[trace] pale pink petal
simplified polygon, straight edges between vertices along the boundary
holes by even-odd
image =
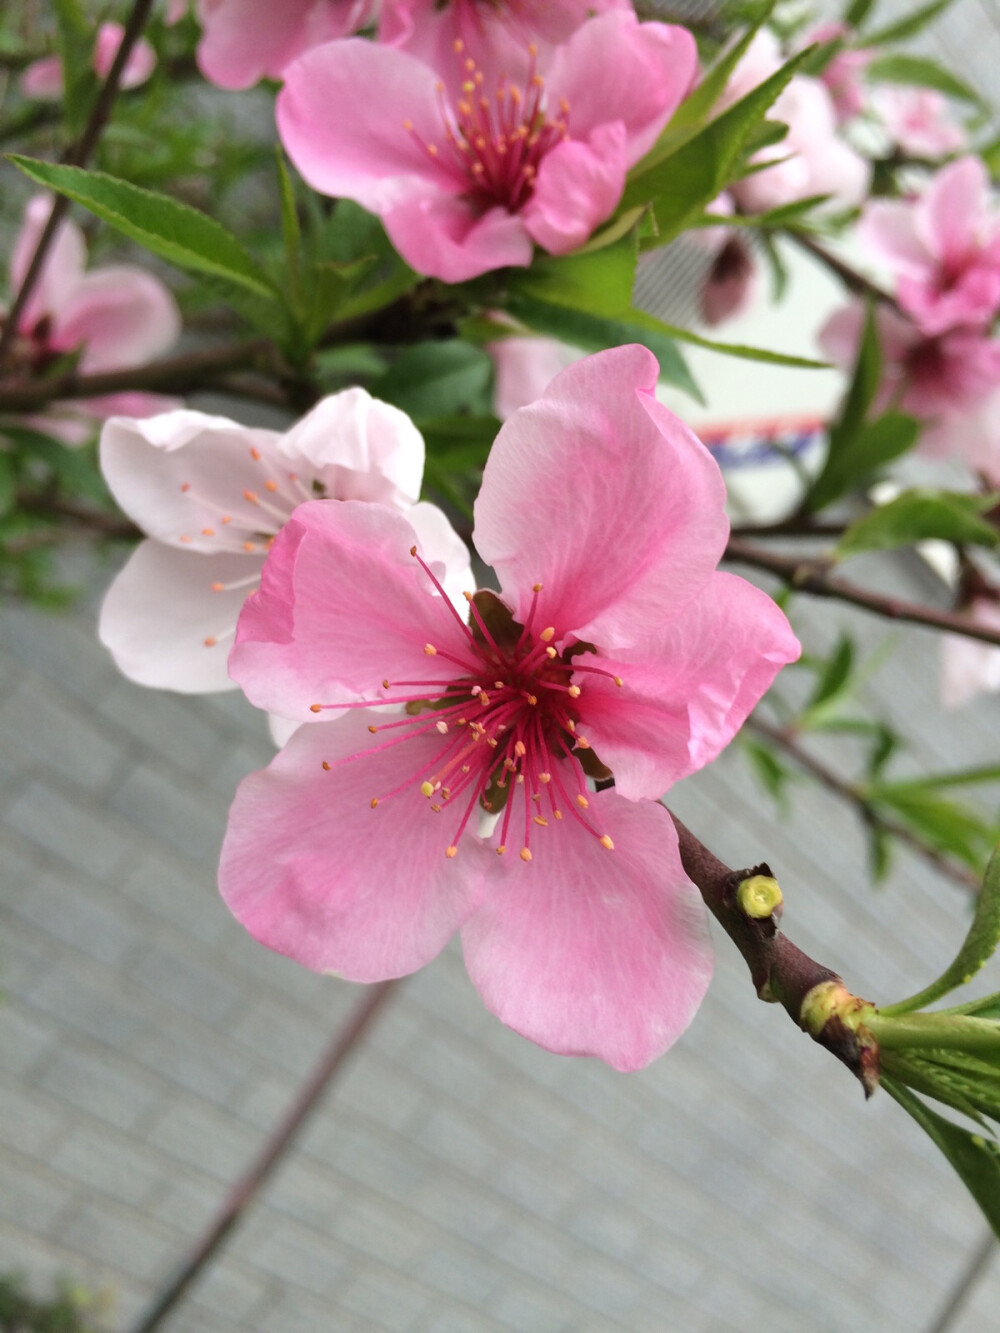
[[[138,268],[124,264],[95,269],[83,275],[63,300],[56,313],[50,342],[54,347],[67,350],[84,347],[79,367],[83,373],[95,373],[141,365],[168,350],[179,337],[181,326],[180,315],[172,295],[158,279]]]
[[[755,33],[748,47],[732,72],[726,87],[717,102],[715,110],[716,114],[730,107],[777,71],[784,62],[777,37],[767,26],[761,26]]]
[[[406,518],[414,530],[421,556],[430,566],[442,585],[447,596],[461,613],[463,621],[467,619],[468,609],[464,596],[465,591],[474,591],[476,585],[471,566],[470,552],[453,527],[446,514],[437,506],[429,502],[420,502],[405,510]]]
[[[23,96],[34,100],[57,101],[63,96],[64,82],[61,57],[53,55],[36,60],[26,67],[21,76],[19,87]]]
[[[72,295],[83,274],[86,261],[86,247],[82,230],[68,218],[61,223],[47,252],[46,260],[21,319],[21,329],[29,332],[41,317],[55,315]],[[15,241],[10,268],[12,292],[16,292],[23,282],[50,214],[55,199],[48,196],[35,196],[28,203],[21,228]]]
[[[286,69],[285,85],[277,99],[277,120],[280,137],[293,162],[312,187],[328,195],[350,198],[375,212],[385,211],[412,195],[426,196],[428,192],[461,193],[467,186],[466,178],[444,166],[444,127],[433,70],[403,51],[357,39],[351,39],[312,49]],[[439,156],[433,158],[418,141],[439,146]]]
[[[965,147],[967,138],[964,128],[953,119],[949,105],[944,96],[935,90],[904,86],[886,86],[873,89],[872,105],[883,122],[886,131],[904,153],[917,157],[937,158]]]
[[[126,61],[120,82],[122,89],[129,89],[141,85],[150,77],[157,63],[156,52],[147,40],[140,38],[135,44]],[[104,22],[99,27],[94,50],[93,63],[95,71],[101,79],[106,78],[117,54],[124,34],[124,28],[118,22]]]
[[[424,440],[408,416],[395,407],[373,398],[363,388],[353,387],[324,398],[281,438],[278,448],[290,460],[307,460],[322,478],[328,494],[340,499],[368,500],[403,507],[413,504],[419,498],[424,462]]]
[[[174,25],[186,16],[189,6],[189,0],[167,0],[165,19],[165,23],[169,26]]]
[[[959,635],[944,635],[941,641],[941,701],[945,708],[959,708],[980,694],[1000,692],[1000,649]],[[968,612],[974,622],[1000,632],[1000,604],[994,600],[981,598],[974,601]]]
[[[98,635],[125,676],[141,685],[190,693],[207,693],[235,688],[226,666],[239,611],[260,574],[261,560],[248,555],[195,554],[150,540],[140,543],[109,589],[102,606]],[[214,584],[240,584],[232,591],[213,591]]]
[[[697,69],[697,54],[694,39],[684,27],[659,23],[638,23],[632,13],[610,12],[583,25],[557,51],[545,80],[552,106],[564,98],[569,105],[569,123],[574,140],[586,139],[595,127],[620,122],[624,127],[626,165],[631,166],[649,150],[694,81]]]
[[[145,532],[161,541],[195,551],[218,552],[221,543],[237,548],[245,541],[253,542],[261,556],[264,548],[257,536],[262,527],[277,530],[279,518],[247,499],[247,494],[267,497],[266,481],[278,477],[284,484],[287,465],[276,447],[276,432],[246,428],[224,418],[188,410],[180,410],[145,420],[112,417],[105,425],[101,440],[101,469],[119,505]],[[303,496],[299,493],[284,501],[285,516]]]
[[[957,267],[967,262],[982,243],[982,232],[988,213],[988,179],[984,163],[978,157],[965,157],[941,169],[932,180],[915,211],[915,223],[926,246],[945,267]]]
[[[184,405],[182,399],[139,391],[126,391],[120,393],[85,399],[73,400],[76,409],[104,420],[112,416],[127,416],[135,418],[145,418],[181,409]]]
[[[354,33],[368,21],[374,8],[370,0],[286,0],[270,3],[266,0],[200,0],[199,12],[204,34],[197,53],[198,64],[206,78],[221,87],[232,89],[247,88],[264,76],[279,78],[289,63],[308,48]]]
[[[614,771],[617,792],[631,800],[659,797],[675,782],[711,762],[732,739],[783,665],[797,659],[801,649],[784,615],[768,595],[741,578],[722,572],[712,575],[701,594],[687,605],[681,618],[655,639],[609,656],[582,656],[574,682],[581,688],[579,728],[604,763]],[[590,664],[609,671],[623,679],[620,688],[610,678],[585,671]]]
[[[455,858],[444,856],[453,830],[420,793],[418,780],[372,809],[373,797],[383,797],[430,762],[440,749],[440,736],[411,738],[404,745],[347,762],[352,755],[371,749],[370,713],[363,710],[333,722],[298,730],[267,769],[249,776],[240,786],[232,807],[220,865],[220,888],[229,908],[257,940],[315,970],[335,972],[351,980],[370,982],[410,973],[435,957],[480,898],[486,859],[475,840],[467,837]]]
[[[424,194],[407,197],[383,213],[382,218],[387,234],[405,261],[417,271],[450,283],[464,282],[498,267],[530,265],[534,248],[522,217],[498,206],[482,214],[465,198],[447,194]]]
[[[541,395],[558,373],[580,358],[582,353],[554,339],[539,337],[510,336],[487,345],[486,349],[493,361],[495,374],[493,400],[494,411],[502,421],[516,410],[532,402]]]
[[[235,647],[230,657],[230,671],[254,704],[287,717],[309,719],[312,703],[340,702],[346,693],[376,703],[393,695],[381,686],[383,679],[445,681],[471,672],[460,664],[468,660],[467,635],[444,600],[434,593],[410,551],[418,539],[404,515],[381,506],[356,502],[317,501],[299,507],[276,539],[265,565],[260,591],[249,599],[240,618]],[[438,652],[426,653],[428,643]]]
[[[517,619],[523,623],[531,604],[533,584],[541,583],[535,622],[611,648],[655,633],[705,582],[721,555],[729,530],[724,514],[724,485],[716,463],[688,428],[652,397],[658,377],[658,363],[648,350],[634,344],[589,356],[562,372],[538,401],[512,415],[502,428],[488,460],[476,509],[476,545],[484,559],[495,568]]]
[[[932,269],[934,260],[916,225],[916,215],[912,202],[896,200],[876,200],[867,205],[857,225],[857,236],[866,253],[885,263],[898,275],[903,274],[924,280]]]
[[[463,925],[462,940],[468,970],[487,1007],[506,1024],[546,1049],[562,1054],[598,1056],[617,1070],[641,1069],[666,1050],[686,1029],[702,1000],[711,977],[712,953],[705,908],[680,863],[676,834],[667,811],[651,802],[635,806],[610,790],[593,796],[588,814],[600,832],[611,836],[615,849],[609,852],[571,817],[552,823],[532,841],[532,863],[497,861],[507,874],[491,878],[483,904]]]
[[[533,195],[521,213],[526,230],[536,243],[551,254],[563,254],[579,247],[614,210],[624,188],[626,161],[625,127],[621,122],[595,127],[587,142],[566,140],[547,154],[540,167]]]

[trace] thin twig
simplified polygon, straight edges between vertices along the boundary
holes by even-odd
[[[873,592],[829,575],[823,562],[779,555],[738,538],[730,539],[724,558],[774,574],[793,590],[816,596],[839,600],[886,618],[963,636],[1000,647],[1000,631],[975,622],[958,613],[938,609]]]
[[[127,61],[147,22],[154,0],[136,0],[124,31],[122,40],[108,74],[97,95],[89,119],[79,140],[64,153],[63,161],[68,165],[83,166],[90,158],[106,125],[119,90],[120,81]],[[54,200],[50,214],[40,236],[21,285],[13,300],[0,333],[0,367],[3,363],[19,327],[20,319],[43,269],[51,244],[69,208],[70,202],[67,196],[59,195]]]
[[[875,811],[860,790],[811,754],[784,730],[765,721],[754,714],[746,721],[747,728],[783,750],[801,768],[815,778],[829,791],[859,811],[866,822],[876,825],[915,851],[936,869],[964,889],[978,894],[981,886],[979,878],[969,869],[955,862],[923,841],[906,826]]]
[[[231,1189],[218,1213],[156,1295],[151,1304],[132,1327],[131,1333],[153,1333],[179,1301],[244,1214],[262,1187],[279,1164],[306,1120],[317,1107],[336,1074],[398,984],[392,980],[373,985],[342,1026],[338,1029],[312,1072],[244,1175]]]
[[[847,524],[843,522],[813,520],[809,515],[793,515],[792,517],[772,524],[750,525],[736,525],[730,530],[735,538],[779,537],[798,538],[841,538],[847,529]]]
[[[864,297],[870,297],[897,310],[899,306],[894,296],[838,256],[830,252],[807,233],[799,230],[787,229],[785,234],[797,245],[815,258],[840,279],[851,293]]]

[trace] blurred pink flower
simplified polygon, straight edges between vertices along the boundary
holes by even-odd
[[[1000,309],[1000,215],[993,209],[987,172],[981,159],[968,156],[941,169],[916,200],[873,202],[866,208],[858,229],[859,240],[896,273],[898,302],[926,334],[936,334],[958,325],[987,325]]]
[[[763,212],[816,195],[829,195],[831,207],[846,208],[857,206],[867,197],[871,181],[871,165],[838,137],[836,117],[830,93],[819,80],[800,75],[793,77],[771,107],[767,118],[785,123],[789,131],[783,140],[754,154],[751,160],[755,166],[774,160],[775,165],[756,171],[728,187],[741,211],[749,213]],[[768,29],[760,29],[733,73],[718,107],[727,108],[775,72],[784,63],[777,40]]]
[[[681,867],[672,823],[657,799],[672,782],[707,763],[728,743],[782,664],[798,656],[798,645],[774,601],[744,581],[714,569],[727,540],[723,480],[705,448],[654,396],[659,367],[647,349],[628,345],[585,358],[563,372],[537,402],[510,417],[491,451],[475,513],[479,553],[496,570],[504,592],[470,594],[471,629],[445,597],[436,595],[406,516],[372,505],[306,505],[298,510],[273,545],[258,592],[241,616],[230,668],[254,703],[303,718],[345,688],[376,706],[395,704],[396,716],[362,706],[298,732],[270,767],[242,783],[233,806],[220,869],[221,890],[234,913],[259,940],[309,966],[365,982],[405,974],[430,961],[460,926],[468,971],[489,1009],[516,1030],[554,1052],[597,1055],[620,1070],[640,1068],[667,1048],[690,1022],[709,980],[710,956],[704,908]],[[617,789],[592,792],[585,777],[611,769]],[[483,803],[500,819],[492,834],[476,830]]]
[[[138,367],[169,349],[180,335],[180,316],[173,298],[164,285],[152,275],[133,265],[109,265],[85,273],[86,249],[83,233],[69,218],[60,225],[39,278],[20,317],[14,352],[15,367],[29,374],[40,372],[61,355],[79,351],[78,369],[83,375]],[[121,411],[143,416],[173,405],[175,400],[156,395],[133,392],[52,405],[59,416],[70,418],[56,425],[57,417],[46,416],[44,427],[69,444],[81,443],[91,432],[81,423],[80,414],[102,418]],[[30,201],[12,253],[10,275],[12,292],[20,288],[53,204],[47,196],[37,196]]]
[[[580,350],[552,338],[512,335],[488,344],[486,348],[494,364],[494,381],[493,404],[496,415],[503,421],[519,408],[527,405],[542,395],[556,375],[584,355]]]
[[[58,100],[63,96],[64,86],[62,62],[59,56],[51,56],[35,61],[26,68],[21,76],[20,89],[24,96],[38,100]],[[93,56],[93,69],[102,80],[107,77],[124,35],[124,28],[118,22],[108,21],[98,27]],[[126,61],[119,85],[125,89],[135,88],[148,80],[157,63],[155,51],[147,40],[139,38]]]
[[[198,15],[204,32],[196,54],[200,70],[210,82],[227,89],[249,88],[263,77],[282,78],[285,68],[305,51],[331,40],[347,37],[371,23],[377,9],[377,0],[198,0]]]
[[[194,694],[235,688],[225,666],[245,597],[258,586],[265,556],[278,532],[299,504],[322,497],[338,500],[364,500],[404,511],[431,555],[463,586],[469,575],[468,553],[436,506],[418,502],[424,462],[424,439],[406,415],[356,387],[324,399],[286,433],[243,427],[225,418],[182,409],[141,421],[116,416],[105,424],[101,441],[101,467],[119,506],[148,534],[111,585],[100,615],[100,636],[125,676],[144,685]]]
[[[494,48],[483,53],[493,69],[487,82],[475,50],[452,52],[453,68],[443,72],[396,48],[358,40],[327,44],[308,53],[289,67],[277,107],[279,132],[292,160],[311,186],[326,194],[350,198],[380,216],[397,251],[416,271],[451,282],[465,281],[497,267],[529,265],[535,244],[556,255],[576,249],[614,211],[623,191],[626,169],[647,151],[690,86],[695,66],[695,44],[686,29],[658,23],[639,24],[629,13],[610,13],[587,22],[544,60],[522,48],[504,69],[497,69]]]
[[[924,423],[919,442],[920,451],[930,456],[961,458],[968,466],[1000,483],[1000,343],[976,329],[956,328],[934,336],[925,335],[914,323],[882,305],[875,310],[882,361],[883,382],[874,406],[876,414],[894,408],[912,415]],[[853,304],[836,311],[818,334],[822,349],[833,363],[849,369],[856,358],[864,317],[861,305]]]
[[[830,94],[838,127],[861,113],[866,107],[868,96],[862,73],[874,58],[874,51],[864,48],[856,48],[846,45],[833,56],[818,77]],[[825,44],[840,38],[848,39],[853,31],[844,22],[829,21],[818,25],[802,41],[803,46],[815,43]]]
[[[949,634],[941,638],[941,701],[946,708],[957,708],[967,703],[980,694],[1000,691],[1000,649],[964,636]],[[976,597],[965,610],[973,622],[1000,632],[1000,598]]]
[[[947,99],[940,93],[931,89],[906,86],[881,86],[872,90],[871,105],[893,143],[906,155],[917,158],[936,159],[961,150],[967,146],[967,136],[964,128],[953,116]]]

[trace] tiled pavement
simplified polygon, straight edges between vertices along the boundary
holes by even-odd
[[[693,1027],[675,1051],[639,1076],[621,1076],[591,1061],[557,1060],[514,1036],[483,1012],[454,949],[398,991],[299,1144],[219,1260],[167,1323],[168,1333],[413,1333],[603,1331],[910,1333],[924,1329],[984,1230],[975,1209],[927,1144],[883,1096],[866,1107],[844,1071],[753,998],[740,962],[722,940],[717,981]],[[21,1267],[43,1286],[60,1272],[113,1293],[107,1327],[123,1331],[217,1206],[358,994],[352,986],[313,976],[257,947],[229,918],[213,890],[214,861],[234,783],[271,753],[261,720],[234,695],[191,700],[140,690],[119,678],[94,639],[91,608],[58,617],[7,607],[0,620],[0,817],[3,839],[0,1038],[0,1270]],[[946,960],[966,921],[962,896],[906,857],[885,889],[868,888],[861,837],[849,813],[803,784],[789,819],[778,823],[734,754],[675,791],[674,807],[733,865],[768,856],[786,886],[788,930],[865,994],[895,997],[919,986]],[[935,709],[933,643],[918,631],[870,688],[892,715],[918,720],[923,735],[911,762],[956,763],[991,752],[999,702],[942,720]],[[1000,1297],[1000,1271],[983,1279],[959,1329],[971,1333]],[[830,608],[801,603],[821,641],[836,633]],[[871,645],[884,631],[858,615],[852,621]]]

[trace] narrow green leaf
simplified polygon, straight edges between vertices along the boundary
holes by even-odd
[[[850,0],[844,15],[844,22],[850,27],[858,28],[862,25],[874,6],[875,0]]]
[[[953,0],[933,0],[927,4],[901,19],[865,35],[864,46],[871,47],[903,41],[919,33],[950,6]]]
[[[958,1006],[936,1012],[956,1014],[965,1014],[993,1020],[1000,1020],[1000,993],[995,993],[989,996]]]
[[[903,818],[914,830],[940,850],[954,855],[979,872],[994,836],[994,830],[972,811],[931,791],[909,783],[878,782],[870,784],[862,791],[866,800],[877,807],[885,807]]]
[[[94,24],[84,13],[79,0],[54,0],[57,24],[58,50],[63,72],[63,90],[62,99],[69,135],[75,138],[83,129],[96,86],[92,62],[95,33]]]
[[[678,108],[667,127],[668,131],[675,131],[682,128],[701,125],[718,100],[729,81],[731,74],[745,54],[757,32],[770,16],[774,8],[775,0],[771,0],[762,7],[758,16],[735,43],[725,49],[705,73],[694,89]]]
[[[927,57],[900,53],[882,57],[868,65],[865,72],[870,81],[932,88],[946,95],[979,106],[983,105],[983,100],[969,84]]]
[[[849,527],[837,547],[836,556],[843,557],[866,551],[892,549],[935,538],[956,543],[970,543],[991,547],[1000,545],[1000,532],[979,515],[1000,501],[996,494],[984,496],[919,488],[912,488],[858,520]]]
[[[823,669],[818,678],[812,695],[807,704],[807,711],[812,708],[842,694],[853,671],[854,659],[854,644],[850,635],[842,633],[834,650],[827,660]]]
[[[905,1087],[890,1076],[882,1075],[881,1085],[925,1131],[944,1154],[961,1178],[981,1209],[994,1232],[1000,1239],[1000,1149],[994,1140],[960,1127],[934,1112]]]
[[[741,359],[776,365],[807,369],[828,369],[828,363],[741,344],[734,344],[706,338],[680,326],[669,324],[643,311],[632,308],[627,318],[638,327],[651,332],[655,331],[682,342]]]
[[[548,256],[537,259],[530,268],[511,275],[510,289],[547,302],[555,303],[598,316],[618,317],[627,313],[631,305],[637,258],[637,229],[634,225],[614,242],[599,249],[578,251],[564,257]]]
[[[982,890],[977,900],[974,916],[965,939],[954,960],[936,981],[914,996],[881,1009],[880,1014],[891,1016],[913,1013],[970,981],[993,954],[1000,939],[1000,851],[995,851],[986,869]]]
[[[296,205],[293,183],[280,145],[275,145],[275,160],[278,179],[282,227],[289,287],[293,307],[301,313],[302,297],[301,281],[302,237]]]
[[[492,361],[482,349],[457,339],[448,341],[420,343],[406,349],[386,374],[370,386],[376,396],[399,407],[414,418],[454,416],[462,412],[484,415],[490,412],[489,390],[492,379]]]
[[[70,198],[136,242],[170,262],[190,271],[213,275],[241,286],[258,297],[280,299],[276,290],[237,238],[212,218],[169,197],[140,188],[102,173],[10,155],[10,160],[31,179]]]
[[[659,360],[661,380],[678,387],[700,402],[704,400],[672,336],[658,328],[655,320],[650,325],[633,317],[636,312],[624,319],[603,317],[515,292],[508,297],[507,310],[532,330],[589,351],[604,350],[609,347],[635,342],[645,345]]]
[[[750,734],[743,734],[741,738],[747,757],[761,784],[771,797],[783,807],[786,803],[785,785],[789,777],[789,772],[782,764],[771,748]]]
[[[16,474],[12,459],[5,453],[0,453],[0,516],[8,514],[13,510],[16,496],[17,486]]]

